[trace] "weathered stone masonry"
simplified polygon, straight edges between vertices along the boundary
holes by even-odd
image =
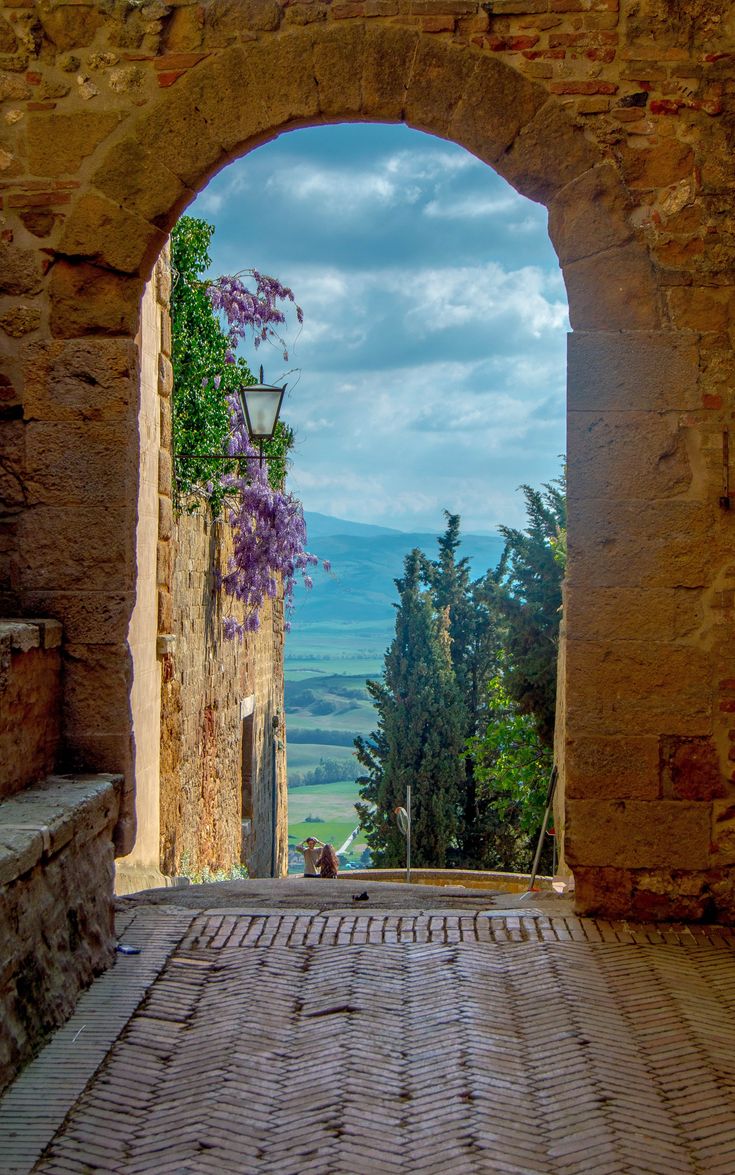
[[[134,596],[138,405],[136,336],[142,287],[176,217],[217,168],[286,128],[336,120],[401,121],[465,145],[527,195],[548,205],[550,232],[564,271],[573,330],[569,353],[569,536],[561,796],[567,858],[575,870],[580,910],[735,918],[734,645],[733,512],[723,508],[723,439],[731,424],[735,304],[733,250],[735,10],[717,0],[375,0],[283,5],[275,0],[96,4],[7,0],[0,5],[2,239],[0,243],[0,324],[4,332],[0,390],[7,427],[4,599],[13,612],[54,615],[66,629],[63,737],[68,762],[124,772],[128,789],[118,830],[120,848],[130,849],[134,835],[127,632]]]

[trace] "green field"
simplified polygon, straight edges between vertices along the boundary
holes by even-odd
[[[286,697],[287,751],[289,777],[301,776],[317,767],[322,760],[354,765],[353,747],[330,743],[294,741],[293,732],[308,736],[316,730],[368,734],[374,728],[376,716],[365,687],[365,676],[377,667],[374,663],[362,673],[334,672],[345,668],[345,662],[338,657],[335,661],[333,642],[330,661],[324,661],[330,672],[316,673],[312,662],[308,676],[287,680]],[[354,804],[358,796],[357,784],[349,779],[338,782],[289,787],[289,844],[291,848],[310,834],[339,849],[359,823]],[[359,834],[342,861],[343,868],[347,863],[357,864],[366,847],[363,835]],[[289,872],[302,872],[303,863],[299,856],[291,854]]]
[[[289,790],[289,848],[311,835],[339,849],[358,825],[358,819],[354,804],[358,796],[357,785],[350,780]],[[341,862],[343,867],[348,863],[358,863],[366,847],[364,836],[360,833]],[[301,872],[301,857],[296,857],[291,860],[290,872]],[[317,820],[306,820],[314,816]]]
[[[342,762],[352,762],[352,750],[348,747],[321,744],[287,743],[287,751],[288,767],[289,773],[296,772],[300,773],[315,768],[322,759],[326,760],[330,759]],[[299,791],[303,789],[293,789]]]

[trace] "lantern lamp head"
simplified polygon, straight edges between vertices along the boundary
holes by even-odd
[[[285,384],[281,387],[263,384],[263,369],[261,365],[260,372],[260,383],[242,387],[237,391],[251,441],[261,444],[273,437],[277,423],[283,398],[286,388]]]

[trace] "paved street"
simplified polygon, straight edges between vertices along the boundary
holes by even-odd
[[[0,1170],[7,1175],[119,1172],[125,1175],[204,1173],[364,1175],[410,1172],[516,1175],[733,1174],[735,1160],[735,934],[728,930],[646,926],[575,919],[564,905],[528,908],[502,894],[478,896],[473,908],[422,908],[418,887],[404,888],[403,910],[379,908],[380,890],[373,886],[363,908],[302,909],[250,906],[212,909],[186,908],[175,892],[160,906],[121,902],[119,934],[142,953],[118,958],[116,965],[85,994],[74,1017],[0,1102]]]

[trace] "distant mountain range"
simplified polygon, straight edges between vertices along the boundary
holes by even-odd
[[[313,572],[314,586],[310,592],[298,586],[295,596],[294,633],[314,625],[323,628],[326,624],[385,625],[386,632],[391,633],[394,623],[393,604],[398,601],[394,580],[402,575],[404,556],[416,546],[432,558],[437,557],[437,534],[406,532],[344,520],[306,511],[308,546],[322,560],[327,559],[333,567],[330,574],[319,568]],[[460,555],[470,558],[472,578],[479,577],[498,563],[505,543],[501,535],[463,535]]]

